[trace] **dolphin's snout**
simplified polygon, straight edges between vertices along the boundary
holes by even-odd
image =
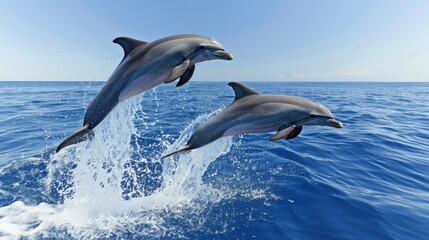
[[[233,59],[233,55],[232,54],[227,52],[223,50],[217,50],[213,52],[216,56],[218,56],[223,59],[227,60],[231,60]]]
[[[328,119],[327,121],[329,125],[330,126],[338,128],[343,128],[343,124],[339,121],[334,119]]]

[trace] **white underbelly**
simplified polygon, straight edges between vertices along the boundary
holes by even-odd
[[[235,126],[228,129],[223,135],[224,136],[236,135],[240,134],[249,133],[264,133],[268,132],[277,131],[279,126],[277,125],[268,125],[264,126],[252,124],[242,124]]]

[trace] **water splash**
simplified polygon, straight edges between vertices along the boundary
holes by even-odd
[[[232,138],[224,138],[206,146],[161,162],[155,158],[144,158],[140,146],[137,160],[134,147],[140,136],[140,132],[135,123],[144,121],[145,114],[141,112],[142,97],[136,97],[120,105],[94,130],[95,136],[93,140],[80,143],[51,156],[48,176],[46,182],[49,192],[56,194],[60,200],[58,204],[42,203],[36,206],[28,206],[19,201],[0,209],[0,233],[5,236],[22,237],[48,237],[52,235],[56,237],[93,238],[119,236],[125,231],[129,234],[133,232],[153,237],[168,236],[180,237],[188,229],[197,229],[205,221],[203,212],[211,205],[231,196],[229,192],[203,184],[202,177],[211,162],[229,151],[233,143]],[[124,186],[128,186],[132,190],[147,189],[136,180],[137,174],[129,164],[134,161],[158,167],[154,173],[150,168],[152,182],[159,183],[153,191],[131,197],[124,193]],[[213,113],[200,116],[183,130],[178,140],[171,145],[167,140],[151,146],[158,149],[159,154],[162,149],[168,152],[184,145],[196,127],[208,119]]]

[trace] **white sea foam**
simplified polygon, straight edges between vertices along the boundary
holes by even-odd
[[[55,189],[64,199],[62,203],[56,204],[42,203],[36,206],[27,205],[19,201],[0,209],[0,236],[11,238],[25,237],[34,238],[53,236],[67,238],[96,238],[113,236],[120,236],[121,232],[136,233],[153,237],[168,236],[181,237],[184,230],[178,228],[177,221],[185,223],[188,229],[197,228],[207,221],[201,213],[209,206],[236,194],[228,189],[216,189],[202,182],[202,177],[210,163],[229,151],[233,143],[232,138],[223,138],[204,147],[165,160],[162,164],[162,186],[149,196],[136,197],[125,201],[122,195],[121,180],[125,170],[124,165],[131,160],[133,152],[132,145],[132,137],[140,134],[135,126],[135,121],[145,121],[141,115],[141,97],[136,97],[120,105],[94,130],[95,134],[93,140],[80,143],[51,156],[46,184],[51,187],[53,182],[58,181],[58,176],[70,176],[65,184]],[[160,142],[156,147],[164,149],[168,146],[164,153],[177,149],[185,144],[195,128],[212,116],[214,113],[200,116],[185,128],[178,139],[171,146],[168,141]],[[69,163],[74,165],[66,175],[62,172]],[[142,156],[138,161],[150,161]],[[264,193],[258,192],[258,197]]]

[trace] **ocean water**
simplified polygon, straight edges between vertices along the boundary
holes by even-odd
[[[314,126],[305,127],[300,136],[290,141],[267,141],[273,133],[247,135],[224,138],[199,149],[161,161],[162,155],[184,145],[194,129],[232,102],[234,95],[226,82],[191,82],[180,88],[175,88],[173,84],[164,85],[122,103],[96,128],[94,140],[81,143],[55,154],[55,147],[66,137],[81,127],[85,108],[103,84],[99,82],[0,82],[0,238],[9,239],[358,239],[427,239],[429,229],[429,83],[318,83],[252,82],[246,84],[263,94],[293,95],[311,99],[326,105],[344,125],[342,129]]]

